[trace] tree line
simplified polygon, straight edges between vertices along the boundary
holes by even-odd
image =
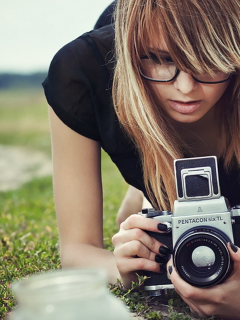
[[[23,88],[39,88],[44,80],[46,78],[47,74],[46,72],[35,72],[37,73],[26,74],[4,73],[0,74],[0,90],[2,89]]]

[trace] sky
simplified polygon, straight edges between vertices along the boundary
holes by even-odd
[[[47,71],[51,60],[54,55],[62,46],[76,38],[85,32],[92,29],[102,11],[113,1],[109,0],[0,0],[1,7],[0,14],[0,37],[1,41],[0,52],[0,73],[6,72],[17,73],[27,73]]]

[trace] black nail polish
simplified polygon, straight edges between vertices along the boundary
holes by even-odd
[[[169,254],[171,254],[171,250],[169,248],[162,246],[160,246],[159,251],[160,254],[167,256]]]
[[[167,262],[169,262],[172,257],[171,253],[170,255],[169,253],[166,258],[167,258]]]
[[[169,266],[168,271],[171,276],[173,270],[172,266]]]
[[[167,231],[168,229],[167,225],[160,223],[159,222],[158,226],[157,226],[159,231]]]
[[[238,251],[238,247],[236,246],[231,242],[230,243],[230,244],[232,251],[236,253]]]
[[[155,257],[155,261],[158,263],[163,263],[163,264],[167,263],[167,261],[166,257],[163,257],[159,255],[156,255]]]

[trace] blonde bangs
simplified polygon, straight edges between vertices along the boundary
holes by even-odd
[[[155,1],[147,0],[142,2],[142,5],[137,8],[135,19],[135,30],[130,36],[129,43],[131,43],[130,54],[135,54],[139,64],[139,59],[142,53],[149,54],[149,46],[157,49],[161,43],[161,39],[163,39],[173,60],[180,69],[195,74],[207,73],[211,74],[218,70],[226,73],[230,73],[240,69],[240,8],[238,2],[228,2],[223,0],[217,1],[209,1],[183,0],[179,1],[173,0],[157,0]]]

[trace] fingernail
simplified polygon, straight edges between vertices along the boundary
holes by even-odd
[[[169,248],[162,246],[160,246],[159,251],[160,254],[167,256],[169,254],[171,254],[171,250]]]
[[[168,254],[166,258],[167,258],[167,262],[169,262],[171,260],[172,256],[171,254]]]
[[[238,247],[236,246],[231,242],[230,243],[230,244],[232,251],[236,253],[238,251]]]
[[[166,257],[161,257],[160,255],[156,255],[155,257],[155,261],[158,263],[167,263],[167,261]]]
[[[167,231],[168,230],[168,226],[164,224],[160,223],[159,222],[158,226],[157,226],[159,231]]]
[[[169,274],[171,275],[173,270],[172,266],[169,266],[168,269]]]

